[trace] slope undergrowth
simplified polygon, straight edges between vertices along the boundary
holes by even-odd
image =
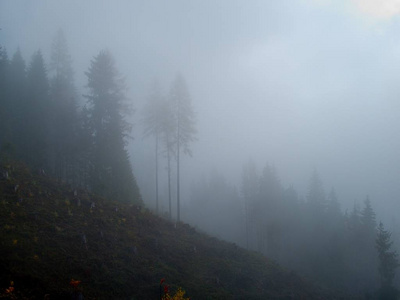
[[[144,208],[116,202],[91,194],[84,190],[76,190],[49,177],[42,172],[34,174],[25,166],[16,162],[0,165],[0,270],[0,298],[37,299],[70,299],[74,289],[70,286],[71,279],[81,281],[79,288],[86,299],[159,299],[159,285],[161,277],[166,279],[172,291],[182,286],[186,291],[186,296],[196,299],[333,299],[340,298],[305,282],[295,274],[284,270],[261,255],[241,249],[237,246],[197,232],[194,228],[182,223],[175,224],[154,215]],[[13,292],[5,291],[13,280]]]

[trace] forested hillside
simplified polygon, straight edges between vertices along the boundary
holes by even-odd
[[[198,232],[186,224],[167,221],[154,215],[142,207],[100,197],[81,189],[73,189],[70,185],[62,184],[42,173],[32,172],[23,164],[12,161],[2,162],[0,169],[0,244],[1,248],[0,265],[0,299],[69,299],[83,295],[85,299],[159,299],[165,288],[171,296],[181,287],[191,299],[355,299],[340,292],[325,290],[306,282],[294,273],[281,268],[271,260],[259,254],[245,250],[232,243],[228,243]]]
[[[192,191],[191,202],[185,209],[188,221],[200,228],[219,237],[223,237],[244,247],[261,253],[289,269],[294,270],[320,284],[331,288],[369,297],[377,297],[376,292],[383,287],[392,290],[392,286],[399,286],[395,277],[398,264],[397,253],[390,232],[386,231],[382,222],[377,221],[371,201],[367,195],[360,206],[356,205],[349,211],[343,212],[333,187],[327,194],[317,172],[314,171],[310,179],[308,192],[305,198],[300,198],[293,187],[284,187],[279,179],[276,169],[270,165],[266,165],[259,174],[255,165],[251,161],[243,166],[241,191],[230,185],[221,174],[215,173],[207,180],[195,185]],[[378,246],[385,239],[385,247]]]
[[[131,127],[126,118],[131,105],[126,100],[124,84],[116,68],[111,54],[107,51],[102,51],[94,57],[87,73],[87,89],[84,106],[78,106],[80,98],[74,86],[72,63],[64,35],[61,29],[54,38],[50,60],[47,65],[40,49],[36,51],[27,65],[18,49],[10,60],[4,47],[0,51],[0,74],[1,96],[0,107],[1,117],[0,146],[4,154],[27,163],[32,169],[37,170],[77,187],[85,187],[92,191],[121,201],[139,204],[142,202],[125,146]]]

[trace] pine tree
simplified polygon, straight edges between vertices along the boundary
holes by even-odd
[[[371,236],[371,237],[375,236],[376,223],[375,212],[373,211],[369,197],[367,196],[365,200],[364,201],[364,207],[361,213],[361,219],[360,217],[362,232],[365,237]]]
[[[51,110],[51,146],[52,168],[57,178],[76,183],[77,167],[77,148],[78,122],[76,98],[77,97],[73,80],[72,60],[69,54],[66,40],[63,32],[60,28],[53,41],[50,64],[51,80],[50,94],[52,103]]]
[[[337,220],[337,219],[341,217],[341,210],[339,201],[338,201],[335,189],[334,190],[333,186],[328,196],[327,207],[327,211],[328,217],[332,218]]]
[[[379,267],[378,269],[380,274],[381,280],[381,286],[386,287],[391,286],[396,273],[396,269],[399,267],[398,254],[396,251],[391,250],[393,242],[391,239],[391,233],[384,229],[382,222],[380,222],[378,228],[377,236],[376,241],[376,247],[378,251],[379,263]]]
[[[0,47],[0,129],[1,127],[0,134],[0,150],[9,138],[11,128],[10,127],[11,118],[10,109],[10,98],[8,94],[8,76],[9,62],[8,58],[7,53],[4,49]]]
[[[77,168],[76,179],[78,184],[86,188],[90,187],[91,181],[90,177],[91,177],[93,166],[92,167],[93,147],[93,142],[92,131],[90,123],[90,112],[86,105],[85,105],[78,114],[78,125],[77,144],[79,145],[76,150],[77,152]]]
[[[251,234],[253,230],[255,209],[258,195],[259,193],[259,178],[257,172],[256,167],[253,161],[249,160],[242,168],[242,187],[241,191],[244,199],[245,217],[245,222],[246,244],[246,248],[249,249],[251,241]]]
[[[144,126],[144,136],[147,137],[151,135],[155,140],[155,182],[156,204],[156,213],[159,214],[159,187],[158,183],[159,163],[159,154],[160,140],[162,136],[163,131],[167,129],[163,126],[165,125],[166,112],[165,110],[166,106],[166,102],[161,93],[159,83],[156,81],[154,81],[149,95],[147,98],[147,102],[144,111],[144,120],[143,118]]]
[[[180,222],[180,159],[181,149],[183,153],[191,155],[191,151],[188,145],[195,140],[195,136],[197,132],[195,126],[195,118],[188,89],[185,80],[181,75],[177,75],[177,76],[172,84],[170,92],[170,101],[172,110],[172,114],[175,124],[176,131],[175,135],[176,143],[177,173],[177,221]]]
[[[361,218],[360,213],[360,209],[358,203],[354,203],[353,209],[352,210],[350,214],[347,219],[347,226],[349,230],[353,233],[359,234],[359,230],[361,222],[360,220]]]
[[[131,126],[125,119],[128,108],[126,101],[124,81],[119,77],[112,55],[107,51],[101,51],[92,61],[87,73],[89,94],[85,96],[88,100],[88,109],[91,134],[93,141],[93,153],[91,159],[93,168],[91,171],[91,185],[93,190],[106,196],[126,202],[132,202],[140,204],[141,200],[138,188],[134,177],[132,171],[125,145]]]
[[[27,90],[26,65],[19,49],[16,50],[9,64],[7,79],[7,93],[6,100],[8,103],[9,127],[9,135],[7,139],[14,149],[14,154],[20,159],[24,157],[23,153],[23,149],[25,149],[25,142],[29,129],[27,128],[28,104]]]
[[[308,203],[314,213],[323,214],[321,213],[325,210],[326,202],[326,198],[322,182],[318,173],[316,170],[314,170],[310,180],[309,188],[307,198]]]
[[[167,172],[168,192],[169,214],[169,218],[172,219],[172,202],[171,183],[172,169],[171,162],[174,157],[176,157],[176,140],[175,136],[176,124],[173,117],[173,112],[171,106],[166,101],[164,108],[164,116],[162,120],[163,121],[162,140],[163,144],[165,148],[165,153],[167,160]]]
[[[28,69],[27,78],[27,92],[26,121],[25,144],[22,150],[23,155],[26,159],[25,160],[35,169],[46,169],[48,166],[47,153],[48,155],[49,133],[49,109],[50,105],[49,98],[49,84],[47,76],[47,72],[41,51],[39,50],[32,55],[32,59]]]
[[[280,252],[280,243],[283,225],[282,206],[283,190],[275,169],[274,166],[266,165],[263,170],[260,180],[260,192],[255,209],[253,218],[255,219],[257,232],[258,246],[258,250],[264,252],[270,257],[277,259]]]

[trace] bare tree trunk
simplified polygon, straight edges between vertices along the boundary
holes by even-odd
[[[171,160],[170,154],[170,150],[168,146],[167,151],[167,163],[168,175],[168,189],[169,207],[169,217],[171,221],[172,219],[171,200],[171,173],[170,158]]]
[[[249,232],[248,215],[248,200],[249,199],[245,198],[245,224],[246,240],[246,249],[249,249]]]
[[[156,141],[155,150],[155,157],[156,167],[155,165],[156,171],[156,206],[156,210],[157,216],[159,213],[159,201],[158,184],[158,142],[159,144],[158,132],[156,132],[156,138],[155,136]]]
[[[177,222],[180,222],[180,149],[179,142],[178,140],[177,151]]]

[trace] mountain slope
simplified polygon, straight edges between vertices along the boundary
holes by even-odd
[[[295,274],[287,272],[258,254],[246,251],[233,244],[221,241],[200,233],[184,223],[175,224],[153,215],[145,209],[104,199],[82,190],[75,191],[67,185],[61,184],[42,174],[34,175],[23,165],[13,162],[0,166],[0,267],[0,298],[15,296],[22,299],[42,299],[46,295],[47,299],[71,299],[70,279],[81,280],[80,289],[86,299],[159,299],[159,280],[165,278],[173,291],[179,286],[186,290],[186,295],[192,299],[339,299],[338,295],[330,295],[305,282]],[[6,293],[5,289],[9,287],[11,280],[15,284],[13,293]]]

